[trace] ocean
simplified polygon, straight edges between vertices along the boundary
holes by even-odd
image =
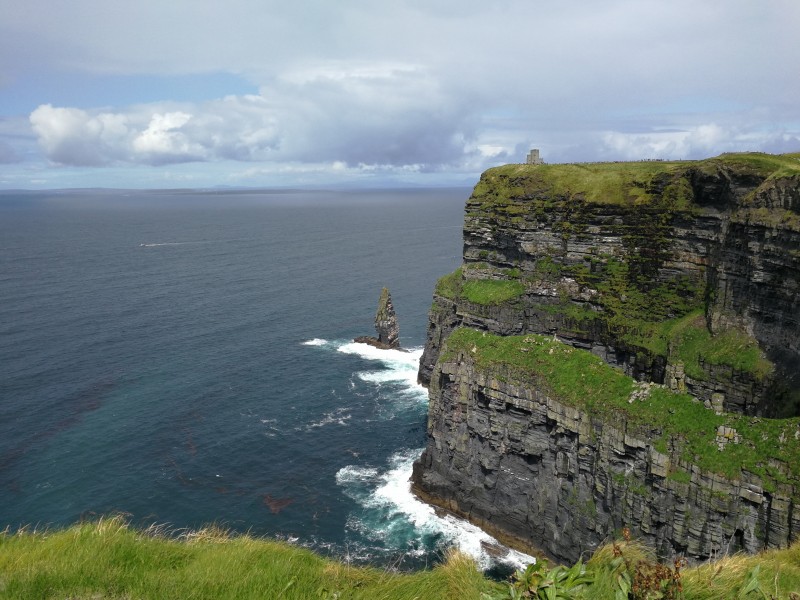
[[[425,443],[427,392],[415,382],[435,280],[460,265],[463,208],[469,189],[301,191],[89,191],[0,193],[0,529],[56,527],[111,514],[124,514],[134,526],[162,525],[175,532],[215,524],[231,530],[282,539],[349,562],[412,569],[433,565],[453,545],[474,556],[485,569],[492,566],[491,538],[468,524],[437,513],[411,495],[407,478]],[[374,317],[381,287],[388,286],[398,315],[403,351],[381,350],[351,342],[356,335],[374,335]],[[511,552],[499,560],[519,565],[527,558]]]

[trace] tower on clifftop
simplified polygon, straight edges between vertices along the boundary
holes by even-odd
[[[537,165],[541,165],[545,163],[541,158],[539,149],[531,149],[528,155],[527,154],[526,164]]]

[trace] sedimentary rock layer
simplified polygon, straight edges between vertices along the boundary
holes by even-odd
[[[519,294],[499,302],[474,301],[460,290],[435,294],[419,380],[428,381],[441,342],[454,327],[463,325],[500,334],[551,333],[572,344],[593,351],[638,379],[669,384],[668,373],[683,369],[686,377],[674,383],[704,401],[721,403],[724,410],[771,416],[800,415],[800,171],[755,168],[739,155],[722,159],[651,166],[640,173],[634,165],[621,175],[608,167],[621,180],[605,192],[580,191],[581,171],[587,170],[588,186],[602,184],[606,174],[602,165],[509,166],[485,172],[465,208],[463,265],[459,273],[461,287],[477,282],[520,282]],[[744,366],[710,351],[685,357],[668,330],[669,323],[694,315],[699,316],[699,326],[714,337],[729,331],[756,344],[764,364]]]
[[[623,527],[629,527],[635,537],[654,548],[659,556],[668,560],[679,554],[696,561],[727,553],[783,546],[800,534],[800,513],[797,509],[798,488],[784,463],[785,483],[765,483],[761,477],[744,469],[735,477],[722,476],[698,466],[681,456],[679,435],[659,453],[646,430],[629,424],[623,416],[601,417],[558,400],[555,395],[528,381],[517,381],[507,369],[477,367],[470,352],[461,351],[436,365],[430,385],[429,442],[421,459],[415,464],[412,482],[420,497],[467,518],[508,541],[539,550],[558,561],[571,562],[588,557],[597,546],[618,536]],[[709,452],[731,452],[738,441],[735,430],[719,427],[716,443],[730,448],[709,448]],[[797,433],[797,422],[787,423]]]
[[[613,537],[625,525],[665,558],[681,554],[699,561],[719,553],[782,546],[800,533],[800,455],[798,451],[800,403],[800,155],[738,154],[698,162],[579,165],[510,165],[485,172],[465,207],[463,267],[438,281],[418,378],[431,387],[427,448],[413,470],[416,493],[510,540],[539,548],[559,560],[572,561]],[[536,375],[537,363],[529,353],[527,371],[495,359],[487,363],[478,347],[445,350],[454,331],[476,331],[503,338],[544,334],[557,345],[591,353],[630,379],[628,384],[657,386],[656,397],[706,411],[686,421],[693,433],[682,432],[669,413],[649,430],[634,401],[629,409],[598,411],[565,397],[563,386]],[[595,380],[580,393],[590,400],[605,383]]]

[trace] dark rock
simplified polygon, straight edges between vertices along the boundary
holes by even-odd
[[[661,320],[683,316],[691,307],[704,312],[705,326],[714,335],[733,328],[752,338],[775,369],[767,375],[722,368],[712,360],[699,359],[699,373],[685,381],[686,391],[705,402],[720,393],[725,411],[778,417],[800,414],[800,175],[776,177],[757,176],[711,160],[712,168],[688,166],[684,175],[693,203],[677,207],[657,195],[650,205],[590,202],[575,198],[524,195],[521,190],[536,183],[519,176],[512,182],[520,195],[495,203],[492,188],[504,183],[485,175],[467,203],[464,225],[463,276],[465,282],[510,277],[503,273],[516,272],[526,288],[524,296],[511,302],[485,306],[463,298],[434,297],[419,375],[422,384],[428,381],[443,341],[455,327],[465,326],[501,335],[536,333],[551,334],[576,347],[590,350],[635,379],[663,383],[678,357],[647,347],[634,336],[624,336],[631,328],[624,318],[633,302],[621,295],[614,307],[597,288],[597,280],[609,273],[609,266],[624,265],[633,290],[646,300],[655,292],[668,295],[673,305],[650,299],[653,311],[662,311]]]
[[[513,545],[542,552],[558,561],[570,563],[588,556],[623,527],[629,527],[634,537],[652,547],[663,560],[682,555],[693,562],[740,551],[752,552],[786,545],[799,534],[800,515],[796,505],[797,489],[787,485],[768,492],[756,476],[745,473],[736,480],[703,471],[681,459],[678,451],[658,452],[640,432],[620,418],[607,423],[554,399],[551,393],[514,379],[510,371],[477,367],[467,351],[437,363],[431,377],[427,449],[413,467],[412,487],[422,499],[467,519]],[[721,434],[735,440],[736,431],[723,428]]]
[[[795,478],[766,491],[757,476],[743,471],[737,479],[726,479],[683,460],[675,448],[658,453],[647,438],[621,422],[599,420],[558,402],[549,392],[515,380],[512,373],[476,366],[468,354],[440,357],[445,341],[457,327],[467,327],[499,335],[544,334],[593,353],[640,382],[653,382],[692,395],[711,410],[772,417],[800,415],[800,176],[792,165],[782,172],[755,169],[748,155],[673,165],[640,186],[648,200],[590,201],[574,190],[559,195],[556,184],[541,180],[547,172],[517,166],[485,172],[465,208],[463,266],[459,286],[437,288],[429,315],[427,338],[417,378],[430,389],[428,443],[412,474],[413,489],[422,499],[464,517],[509,543],[541,549],[557,560],[571,562],[590,553],[626,525],[662,558],[684,555],[697,562],[721,554],[784,546],[800,535],[800,483]],[[767,375],[728,366],[712,357],[695,357],[691,371],[667,343],[664,351],[647,342],[647,329],[631,337],[630,326],[650,309],[659,313],[652,323],[686,317],[713,336],[734,329],[753,342],[773,366]],[[524,294],[509,301],[483,305],[470,300],[460,286],[472,282],[504,279],[524,282]],[[615,273],[628,277],[624,294],[608,282]],[[626,320],[638,301],[648,307]]]
[[[388,288],[384,287],[381,292],[379,300],[378,308],[375,319],[375,326],[378,337],[378,341],[390,348],[399,348],[399,328],[396,315]]]
[[[365,343],[381,349],[400,349],[399,338],[399,327],[396,315],[388,288],[384,287],[381,292],[375,319],[375,326],[377,334],[377,338],[368,336],[360,336],[353,340],[358,343]]]

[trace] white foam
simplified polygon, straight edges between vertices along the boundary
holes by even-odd
[[[488,569],[496,560],[520,569],[536,560],[532,557],[507,548],[490,535],[468,522],[449,515],[439,516],[433,507],[420,501],[411,491],[410,480],[414,460],[419,456],[421,450],[407,450],[391,456],[389,469],[379,475],[376,470],[349,466],[342,469],[337,474],[337,484],[346,486],[354,484],[361,486],[378,483],[371,494],[366,495],[362,503],[366,509],[375,509],[387,514],[380,525],[373,525],[372,529],[383,536],[389,533],[393,528],[402,527],[404,521],[412,526],[420,538],[427,536],[441,536],[444,542],[473,557],[482,569]],[[485,549],[486,544],[500,553],[494,558]],[[359,529],[365,526],[364,519],[353,521],[359,525]],[[424,548],[418,548],[417,553],[424,552]],[[359,478],[358,474],[369,475]]]
[[[417,365],[423,349],[416,349],[407,351],[395,349],[382,349],[368,344],[357,342],[350,342],[339,345],[338,351],[345,353],[358,355],[366,359],[374,360],[378,360],[389,363],[412,363]]]
[[[379,385],[386,384],[398,384],[401,388],[396,391],[406,396],[411,396],[415,403],[423,403],[427,401],[427,389],[417,382],[419,363],[423,351],[422,347],[408,350],[380,349],[368,344],[354,342],[336,341],[330,341],[319,338],[315,338],[302,343],[308,346],[326,347],[345,354],[356,355],[363,359],[380,363],[384,367],[378,370],[360,371],[354,374],[359,380]],[[355,387],[351,381],[351,388]]]
[[[353,342],[344,344],[337,348],[338,352],[357,355],[364,359],[381,362],[386,368],[378,371],[365,371],[357,373],[358,378],[366,382],[381,384],[386,383],[398,383],[404,386],[407,392],[413,393],[423,400],[427,400],[427,390],[417,382],[419,363],[423,350],[419,348],[408,351],[379,349],[367,344]]]
[[[306,430],[322,427],[332,424],[337,424],[341,426],[348,426],[348,421],[352,418],[352,414],[344,414],[351,408],[347,407],[343,407],[331,412],[325,413],[320,421],[311,423],[306,426]]]
[[[375,480],[378,475],[378,470],[374,468],[353,466],[352,464],[344,467],[337,472],[335,477],[338,485],[342,485],[357,482],[370,482]]]
[[[336,475],[336,482],[348,496],[360,503],[364,513],[350,515],[347,524],[349,529],[405,552],[420,555],[430,550],[429,545],[434,542],[456,547],[476,560],[481,568],[487,569],[497,561],[520,569],[536,560],[532,557],[506,548],[491,536],[468,522],[448,515],[438,516],[433,507],[420,501],[411,491],[410,479],[414,460],[419,457],[421,450],[406,450],[392,455],[388,467],[381,471],[373,467],[349,465],[339,470]],[[391,406],[417,407],[427,401],[427,390],[416,382],[422,348],[416,348],[409,351],[380,349],[364,343],[336,341],[331,342],[316,338],[303,343],[309,346],[320,346],[380,363],[383,368],[355,373],[357,379],[378,386],[391,385]],[[337,412],[328,414],[316,427],[349,417]],[[485,546],[493,548],[494,557],[488,553]],[[351,379],[351,389],[355,388]]]
[[[141,243],[139,247],[151,247],[172,246],[187,245],[212,243],[209,241],[186,241],[182,242],[172,242],[150,243]]]

